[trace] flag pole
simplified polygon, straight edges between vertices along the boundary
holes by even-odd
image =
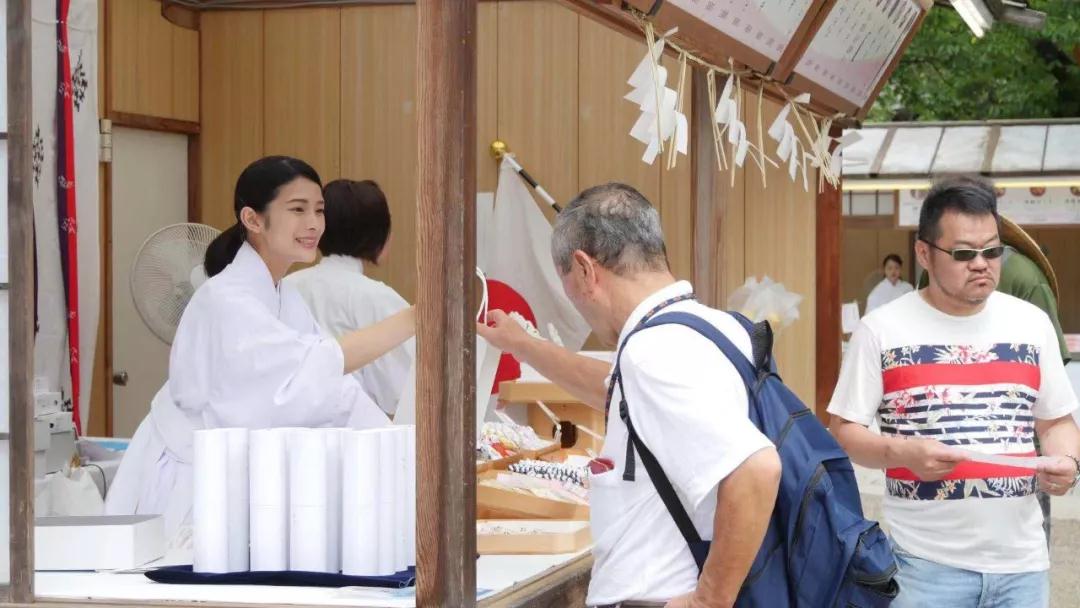
[[[500,140],[494,140],[489,148],[492,155],[496,160],[501,162],[504,158],[507,159],[511,166],[534,190],[540,197],[556,211],[556,213],[561,212],[562,208],[548,192],[518,163],[510,151],[506,143]]]

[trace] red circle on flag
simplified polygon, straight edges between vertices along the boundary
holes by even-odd
[[[530,306],[523,296],[507,284],[503,282],[488,278],[487,282],[488,294],[488,310],[501,310],[507,313],[516,312],[535,326],[537,325],[535,316]],[[515,380],[521,377],[520,363],[509,353],[503,353],[500,359],[491,393],[497,395],[499,385],[502,381]]]

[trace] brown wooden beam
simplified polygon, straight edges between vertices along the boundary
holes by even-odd
[[[8,212],[9,354],[9,424],[10,483],[9,492],[10,516],[10,586],[8,598],[16,602],[33,601],[34,551],[33,524],[34,467],[32,377],[34,337],[34,251],[32,185],[32,168],[31,3],[20,0],[8,0],[6,9],[8,145]]]
[[[417,551],[417,603],[421,606],[472,607],[476,602],[475,373],[475,311],[473,289],[475,258],[476,19],[477,0],[419,0],[418,5],[417,102],[418,129],[417,296],[417,450],[418,482]]]
[[[690,121],[691,144],[693,148],[690,157],[692,198],[694,206],[694,229],[693,233],[694,253],[694,290],[701,302],[714,307],[722,306],[719,302],[718,272],[722,262],[719,258],[719,234],[717,222],[719,215],[719,202],[716,197],[715,184],[717,177],[712,126],[713,120],[712,110],[709,103],[707,73],[703,68],[694,67],[692,74],[692,93]]]
[[[200,131],[200,124],[197,122],[133,113],[110,111],[107,117],[116,126],[190,135],[197,135]]]
[[[816,354],[816,390],[815,411],[822,422],[828,419],[826,411],[839,374],[841,359],[841,301],[842,295],[840,253],[842,249],[842,191],[838,188],[833,188],[826,182],[824,190],[818,193],[816,203]]]

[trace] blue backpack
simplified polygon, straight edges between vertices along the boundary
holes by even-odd
[[[659,315],[636,328],[628,337],[641,330],[667,323],[687,326],[711,340],[735,366],[747,387],[750,420],[777,447],[783,469],[774,510],[763,541],[737,599],[736,607],[786,608],[875,608],[888,606],[897,595],[896,566],[888,538],[875,522],[864,519],[855,474],[846,453],[807,407],[781,382],[771,356],[772,334],[767,322],[755,325],[741,315],[733,314],[751,336],[755,361],[748,360],[716,327],[698,316],[678,311]],[[624,479],[634,480],[634,447],[653,483],[687,543],[701,573],[711,543],[702,540],[661,466],[633,429],[624,393],[618,409],[629,435]],[[622,384],[617,359],[614,378]]]

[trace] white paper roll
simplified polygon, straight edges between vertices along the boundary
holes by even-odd
[[[250,568],[255,571],[288,571],[289,512],[287,432],[281,429],[252,430],[249,437],[250,535]]]
[[[408,567],[407,558],[408,560],[406,541],[408,480],[406,463],[408,427],[393,428],[395,449],[395,459],[393,465],[394,487],[394,518],[393,522],[395,533],[394,567],[396,573],[404,570]]]
[[[227,523],[228,537],[227,556],[229,572],[244,572],[249,570],[249,433],[246,428],[226,428],[228,457],[226,465],[227,471]]]
[[[289,569],[295,571],[318,572],[330,572],[327,536],[329,530],[327,492],[327,450],[325,433],[317,429],[295,429],[289,433]]]
[[[224,429],[196,430],[193,440],[193,545],[194,551],[193,568],[195,572],[210,573],[225,573],[229,571],[228,492],[228,476],[226,464],[228,460],[228,435]]]
[[[378,516],[379,526],[377,575],[388,575],[396,573],[397,536],[400,525],[400,514],[395,514],[397,503],[395,492],[397,487],[394,463],[398,455],[397,440],[400,435],[394,428],[378,429],[379,440]]]
[[[405,531],[406,537],[406,566],[415,566],[416,561],[416,441],[415,426],[407,426],[406,442],[407,490],[405,507],[406,517]]]
[[[376,430],[349,431],[344,437],[343,448],[343,480],[342,551],[343,573],[348,575],[369,576],[378,574],[379,510],[378,494],[380,473],[379,446],[381,432]]]
[[[342,513],[342,438],[347,429],[324,429],[327,453],[327,512],[328,524],[327,537],[328,567],[330,572],[336,573],[341,571],[342,550],[341,537]]]

